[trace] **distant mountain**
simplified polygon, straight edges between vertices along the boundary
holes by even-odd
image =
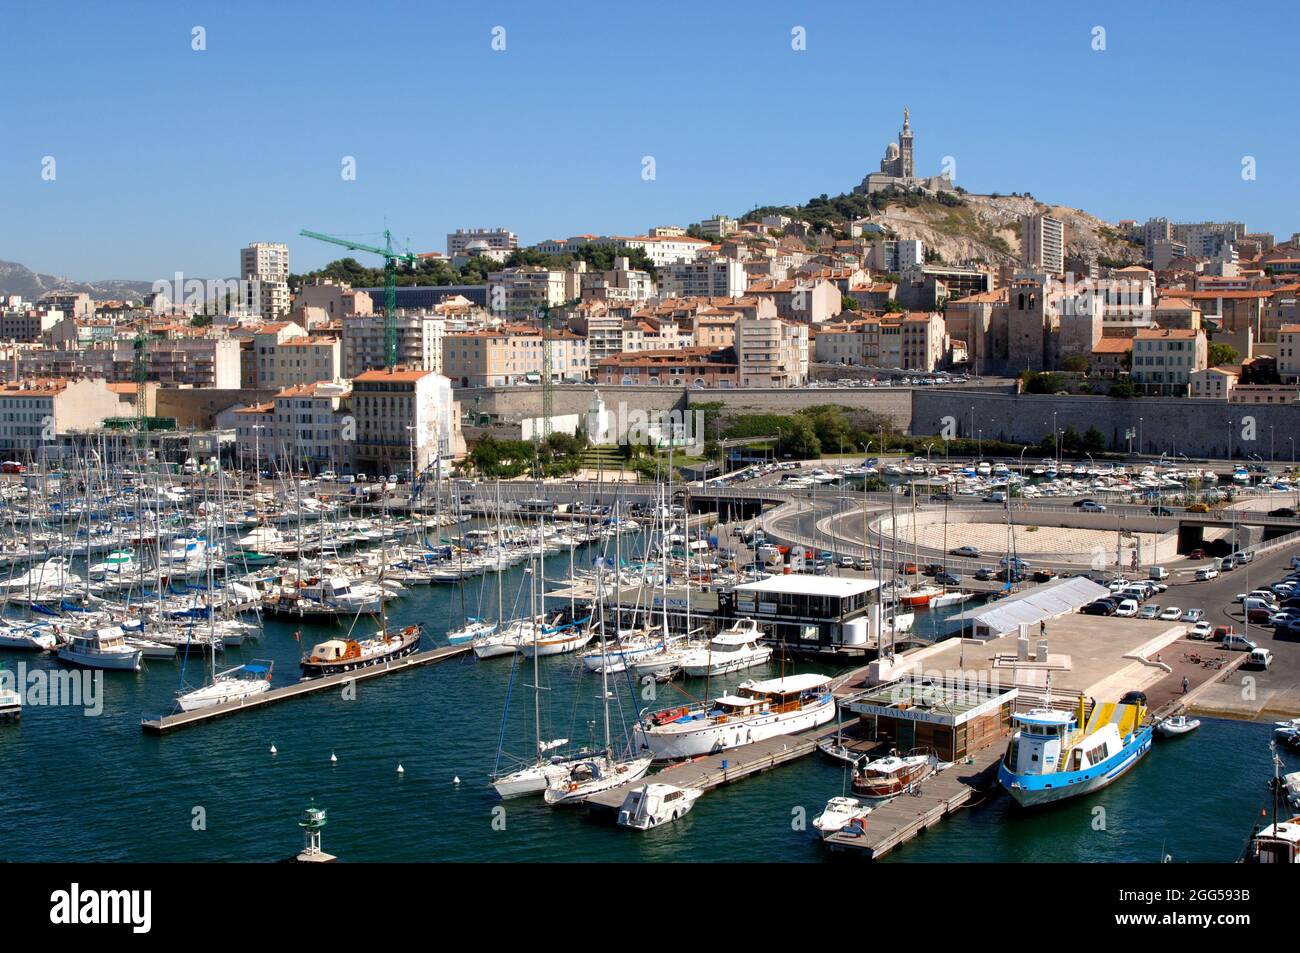
[[[119,280],[115,279],[91,282],[77,281],[64,277],[34,272],[25,266],[14,262],[0,261],[0,295],[19,295],[28,300],[34,301],[49,293],[56,291],[84,292],[96,300],[138,299],[153,289],[153,282],[146,281]]]

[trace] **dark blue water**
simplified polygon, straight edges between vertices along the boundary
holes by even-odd
[[[78,708],[28,706],[20,724],[0,727],[0,857],[14,861],[279,860],[301,848],[298,815],[311,798],[329,810],[324,849],[351,861],[822,860],[821,845],[796,822],[811,819],[844,785],[842,768],[817,756],[709,793],[676,825],[643,834],[628,833],[573,811],[549,809],[537,798],[500,802],[488,785],[513,665],[509,657],[479,662],[472,656],[360,683],[353,701],[332,690],[155,737],[142,734],[139,718],[167,709],[179,680],[179,662],[152,661],[142,673],[105,673],[106,701],[101,717],[84,717]],[[1233,860],[1259,809],[1267,800],[1269,726],[1210,720],[1191,738],[1162,743],[1126,778],[1099,795],[1028,815],[1002,796],[960,814],[895,854],[890,861],[1109,860]],[[542,660],[544,736],[600,741],[599,681],[569,656]],[[462,617],[456,586],[417,587],[389,613],[393,625],[424,621],[435,641]],[[262,641],[227,651],[219,664],[228,667],[243,658],[275,658],[278,684],[295,677],[300,648],[288,624],[269,621]],[[506,734],[509,750],[525,755],[533,742],[531,662],[519,662]],[[640,705],[673,703],[680,688],[660,686],[657,700],[633,699],[621,675],[613,714],[626,724]],[[58,661],[6,652],[2,661],[57,668]],[[502,582],[507,606],[516,601],[522,573],[515,569]],[[342,629],[304,626],[304,645]],[[547,576],[565,575],[569,557],[554,556]],[[714,690],[763,673],[760,669],[714,682]],[[477,579],[465,591],[470,614],[479,608]],[[497,587],[490,577],[483,592],[489,616]],[[1106,808],[1105,830],[1093,830],[1094,807]],[[195,808],[202,808],[206,829],[194,830]],[[702,681],[684,687],[701,693]]]

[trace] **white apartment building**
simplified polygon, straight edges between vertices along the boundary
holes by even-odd
[[[100,427],[107,418],[134,414],[133,406],[111,390],[103,378],[73,380],[32,378],[0,385],[0,452],[26,459],[34,458],[42,447],[55,443],[60,436],[76,431]]]
[[[699,223],[700,233],[711,238],[718,239],[724,238],[739,230],[739,220],[720,215],[716,215]]]
[[[447,235],[446,253],[449,258],[470,254],[469,247],[473,245],[495,252],[502,252],[507,255],[518,248],[518,239],[515,233],[503,228],[493,229],[459,229]]]
[[[225,419],[218,419],[218,426],[228,423],[235,428],[237,451],[241,459],[267,463],[288,463],[295,468],[318,472],[328,469],[348,468],[352,464],[350,431],[354,424],[348,411],[349,385],[337,382],[320,381],[283,388],[271,401],[237,409]]]
[[[444,332],[444,321],[439,317],[425,313],[410,314],[402,312],[396,315],[396,364],[412,368],[442,373],[442,340]],[[344,377],[353,378],[364,371],[385,367],[386,343],[385,319],[382,314],[360,314],[343,318],[341,352]]]
[[[464,455],[464,441],[460,433],[458,404],[453,400],[450,380],[435,372],[397,368],[393,370],[369,370],[353,379],[352,411],[356,426],[354,464],[360,472],[390,474],[410,469],[412,458],[418,473],[436,462],[446,465]]]
[[[1130,375],[1134,384],[1150,393],[1177,395],[1187,395],[1193,372],[1205,369],[1207,365],[1207,340],[1203,330],[1174,329],[1146,329],[1137,332],[1134,342]]]
[[[289,256],[288,247],[285,243],[255,242],[241,250],[240,263],[245,299],[241,304],[267,320],[274,320],[289,312],[291,305],[288,285],[289,269]]]
[[[1050,275],[1060,275],[1064,270],[1065,244],[1065,228],[1063,222],[1044,214],[1026,216],[1022,221],[1021,240],[1021,261],[1029,270]]]
[[[788,322],[779,318],[742,318],[736,322],[733,348],[737,356],[739,387],[799,387],[807,382],[809,361],[808,328],[805,324]]]
[[[260,387],[268,388],[272,387],[285,388],[340,380],[342,376],[341,342],[337,337],[314,336],[292,338],[275,346],[268,376],[258,383]]]
[[[1282,324],[1278,331],[1277,371],[1282,380],[1289,383],[1300,381],[1300,324]]]
[[[867,258],[869,266],[873,271],[898,274],[924,264],[924,243],[920,240],[881,239],[871,244]]]
[[[580,273],[534,266],[503,269],[488,276],[489,289],[488,293],[489,309],[494,312],[503,310],[508,316],[538,310],[544,307],[557,307],[577,297],[580,289]]]
[[[659,292],[666,297],[738,297],[744,294],[748,283],[748,278],[743,262],[736,259],[721,257],[710,257],[687,261],[671,262],[659,268]]]
[[[1237,370],[1223,367],[1211,367],[1191,372],[1189,376],[1190,396],[1197,399],[1211,399],[1229,401],[1237,385],[1239,374]]]

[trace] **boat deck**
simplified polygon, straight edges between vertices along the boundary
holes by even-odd
[[[592,809],[617,811],[622,805],[628,792],[649,782],[670,784],[680,787],[691,787],[706,791],[776,767],[815,752],[819,741],[835,735],[837,728],[830,724],[796,734],[778,736],[687,761],[671,765],[661,771],[592,796],[586,803]]]
[[[916,794],[903,794],[876,808],[868,815],[865,831],[860,835],[838,832],[825,839],[826,846],[835,851],[857,852],[869,859],[877,859],[909,841],[963,806],[977,793],[991,788],[996,782],[996,766],[1003,753],[1003,746],[993,746],[972,756],[969,761],[955,764],[945,770],[922,781]]]
[[[269,690],[261,694],[237,701],[193,711],[142,719],[141,726],[146,733],[161,735],[177,729],[239,712],[263,707],[285,700],[340,686],[350,681],[361,681],[422,666],[465,654],[473,649],[470,642],[458,645],[445,646],[416,653],[385,664],[298,682]]]

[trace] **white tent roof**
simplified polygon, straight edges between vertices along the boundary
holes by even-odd
[[[1075,610],[1110,593],[1107,588],[1083,576],[1057,579],[1024,592],[959,614],[952,620],[985,626],[992,632],[999,635],[1017,630],[1021,623],[1034,624]]]

